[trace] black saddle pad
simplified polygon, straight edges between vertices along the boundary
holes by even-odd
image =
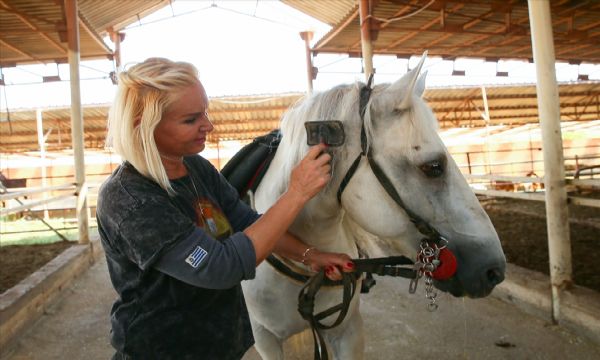
[[[281,139],[281,134],[279,128],[265,135],[256,138],[249,144],[245,146],[230,159],[221,171],[222,174],[237,191],[242,199],[247,200],[247,194],[248,190],[255,191],[267,170],[271,161],[274,156]]]

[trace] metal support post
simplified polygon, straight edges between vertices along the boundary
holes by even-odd
[[[542,142],[544,161],[545,202],[546,208],[551,285],[552,289],[552,319],[554,323],[558,323],[560,319],[560,298],[561,292],[572,284],[572,264],[569,231],[567,196],[565,185],[564,158],[560,122],[560,107],[555,68],[555,58],[550,7],[549,0],[528,0],[533,55],[536,66],[538,107],[542,133]]]
[[[79,238],[79,243],[84,244],[89,243],[89,226],[88,221],[90,212],[87,201],[87,186],[85,182],[84,146],[83,137],[84,130],[81,103],[80,86],[79,65],[80,61],[79,42],[79,22],[77,4],[77,0],[65,0],[65,11],[67,20],[68,40],[68,56],[70,68],[71,104],[71,129],[76,180],[77,209],[76,210],[78,222]]]
[[[311,94],[313,90],[313,81],[316,76],[316,69],[313,67],[311,55],[310,42],[312,40],[314,33],[311,31],[303,31],[305,32],[300,32],[300,36],[305,43],[306,61],[307,71],[307,79],[308,89],[306,93]]]
[[[370,0],[360,0],[359,5],[359,9],[361,36],[362,55],[365,77],[368,81],[369,76],[374,73],[373,64],[373,54],[371,34],[371,18],[369,17],[370,13]]]

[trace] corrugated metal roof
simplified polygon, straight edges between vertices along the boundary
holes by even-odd
[[[504,125],[503,128],[538,122],[536,88],[532,85],[527,86],[495,86],[486,88],[490,120],[486,122],[483,115],[485,111],[481,87],[445,88],[432,88],[426,90],[424,96],[435,113],[443,129],[462,127],[482,127],[487,125]],[[280,119],[285,111],[304,96],[304,94],[280,94],[267,96],[223,97],[210,99],[209,112],[215,128],[208,138],[210,145],[229,140],[248,140],[264,134],[278,127]],[[559,89],[561,105],[561,121],[587,121],[600,119],[600,82],[586,82],[588,83],[560,84]],[[36,110],[19,110],[8,113],[0,112],[0,151],[5,152],[37,151]],[[70,120],[70,110],[66,108],[42,109],[43,128],[44,134],[48,134],[46,145],[50,151],[71,148]],[[103,148],[106,134],[106,120],[108,112],[108,105],[84,106],[83,111],[85,136],[84,140],[86,148]]]
[[[303,12],[326,24],[333,26],[339,23],[349,14],[353,12],[358,6],[357,0],[336,0],[318,1],[296,0],[280,0],[285,4],[295,8],[298,10]]]
[[[532,55],[527,2],[522,0],[494,1],[450,0],[381,0],[370,2],[371,23],[374,53],[403,56],[420,55],[426,48],[431,56],[441,56],[449,59],[460,57],[499,59],[531,59]],[[598,39],[600,35],[600,1],[563,0],[550,2],[556,59],[574,62],[586,61],[600,64],[600,48]],[[330,32],[317,42],[312,49],[313,53],[345,53],[356,55],[361,53],[360,19],[358,2],[282,0],[286,4],[333,26]]]
[[[14,66],[18,64],[55,62],[60,63],[67,63],[67,30],[65,10],[63,1],[17,0],[1,0],[0,5],[0,66]],[[111,29],[118,30],[146,15],[168,4],[170,0],[79,0],[77,4],[79,13],[80,55],[81,59],[112,58],[113,54],[111,48],[101,40]]]

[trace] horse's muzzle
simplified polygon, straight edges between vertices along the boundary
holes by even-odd
[[[473,298],[481,298],[489,295],[495,287],[503,281],[505,277],[505,261],[499,261],[480,268],[480,269],[466,274],[461,268],[461,263],[459,260],[459,268],[457,274],[448,280],[434,282],[435,287],[442,291],[448,292],[454,296],[458,297],[467,296]]]

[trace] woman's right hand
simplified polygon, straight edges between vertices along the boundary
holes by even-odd
[[[331,155],[326,152],[327,145],[323,144],[319,144],[310,148],[307,154],[292,171],[288,191],[292,191],[298,195],[306,202],[316,195],[329,181],[331,176]]]

